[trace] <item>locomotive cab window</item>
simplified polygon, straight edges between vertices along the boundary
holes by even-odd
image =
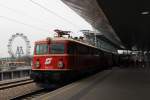
[[[50,53],[53,54],[61,54],[65,53],[65,48],[64,44],[60,43],[62,44],[58,43],[52,43],[54,44],[50,44]]]
[[[48,44],[37,44],[36,47],[35,51],[37,55],[44,54],[48,54]]]

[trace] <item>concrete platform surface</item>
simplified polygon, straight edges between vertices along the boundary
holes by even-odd
[[[38,100],[150,100],[150,72],[149,70],[139,69],[130,68],[126,69],[113,68],[112,70],[106,70],[102,72],[100,72],[90,77],[73,83],[56,90],[35,99]]]

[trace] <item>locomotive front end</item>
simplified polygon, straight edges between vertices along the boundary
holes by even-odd
[[[33,60],[32,69],[31,78],[35,80],[48,80],[52,81],[55,80],[53,81],[57,80],[56,81],[61,79],[64,78],[65,74],[70,70],[68,67],[68,57],[66,53],[66,42],[59,40],[60,41],[52,40],[54,41],[50,40],[52,41],[39,41],[35,43],[34,55]]]

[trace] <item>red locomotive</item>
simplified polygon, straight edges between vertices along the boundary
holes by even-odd
[[[113,64],[113,54],[101,50],[91,45],[89,45],[85,43],[80,42],[76,40],[64,38],[57,38],[51,39],[49,38],[47,39],[35,42],[34,56],[33,59],[32,71],[31,78],[33,78],[35,80],[59,80],[66,79],[71,77],[75,77],[83,73],[92,71],[104,68],[105,67],[114,65]]]

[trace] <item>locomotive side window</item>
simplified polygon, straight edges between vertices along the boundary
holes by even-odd
[[[78,45],[77,48],[77,52],[80,54],[84,55],[88,54],[89,49],[88,51],[88,49],[89,48],[83,45]]]
[[[65,48],[64,44],[56,43],[52,43],[54,44],[50,44],[50,53],[53,54],[61,54],[65,53]]]
[[[76,49],[75,46],[70,44],[68,47],[68,54],[74,54]]]
[[[48,54],[48,45],[46,44],[37,44],[36,47],[36,53],[37,55],[42,54]]]
[[[77,52],[77,48],[76,44],[72,43],[69,43],[68,47],[66,48],[68,49],[67,52],[69,54],[76,54]]]

